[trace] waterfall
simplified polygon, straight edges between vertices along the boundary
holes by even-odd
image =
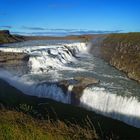
[[[8,82],[8,83],[21,91],[26,94],[46,98],[51,98],[51,99],[65,103],[71,103],[71,94],[72,86],[68,87],[68,93],[64,93],[64,92],[58,83],[63,79],[68,78],[72,78],[76,75],[81,76],[92,76],[100,80],[101,80],[100,84],[93,86],[84,89],[83,93],[80,98],[80,106],[90,110],[96,111],[96,112],[112,118],[120,120],[130,125],[140,128],[140,102],[137,100],[140,99],[139,94],[139,85],[122,75],[119,71],[115,70],[102,60],[93,58],[94,57],[88,54],[88,45],[85,43],[78,42],[80,43],[73,43],[65,44],[67,43],[60,44],[40,46],[31,46],[15,47],[0,48],[0,51],[9,52],[22,52],[31,55],[28,62],[29,72],[19,75],[16,70],[15,76],[9,72],[4,70],[0,70],[0,77]],[[52,81],[48,82],[49,76]]]
[[[82,106],[89,109],[90,110],[96,111],[96,112],[112,118],[120,120],[126,123],[136,127],[140,128],[140,102],[134,97],[130,97],[130,98],[125,96],[125,97],[114,94],[107,91],[103,88],[99,87],[91,87],[93,88],[88,88],[84,90],[82,97],[80,98],[81,106]]]
[[[0,78],[5,80],[6,81],[12,86],[16,88],[26,94],[29,95],[40,97],[49,98],[54,100],[59,101],[63,103],[70,103],[70,93],[64,93],[62,89],[58,86],[57,87],[57,83],[53,82],[55,83],[40,83],[42,84],[38,83],[38,84],[32,81],[30,81],[24,77],[20,77],[12,75],[12,74],[7,71],[0,70]]]

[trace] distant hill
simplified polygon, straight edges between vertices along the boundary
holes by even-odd
[[[87,35],[89,34],[85,35],[73,35],[61,37],[57,36],[59,37],[51,36],[29,36],[15,35],[11,35],[9,31],[7,30],[0,30],[0,44],[8,43],[12,43],[17,42],[31,40],[78,40],[87,41],[99,36],[101,35]]]
[[[11,43],[23,41],[26,39],[22,36],[18,35],[11,35],[9,31],[7,30],[0,30],[0,44],[9,43]]]

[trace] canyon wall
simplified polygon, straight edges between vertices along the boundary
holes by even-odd
[[[99,56],[112,65],[118,69],[126,73],[128,77],[137,81],[140,82],[140,33],[126,33],[122,34],[112,34],[108,35],[101,41],[95,41],[97,42],[96,44],[94,40],[91,48],[92,52],[93,53]],[[96,40],[101,40],[100,38]]]

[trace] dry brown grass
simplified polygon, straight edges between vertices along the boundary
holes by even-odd
[[[0,140],[45,140],[82,140],[80,139],[87,140],[96,140],[99,138],[98,137],[95,132],[91,123],[90,120],[87,119],[87,127],[83,128],[77,124],[66,123],[58,120],[57,121],[53,121],[49,119],[47,120],[39,120],[32,118],[32,117],[21,112],[12,111],[6,110],[1,110],[0,113]]]

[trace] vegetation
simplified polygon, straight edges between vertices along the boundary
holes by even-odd
[[[140,33],[138,32],[136,33],[126,33],[112,34],[108,35],[108,36],[104,41],[104,43],[108,43],[109,42],[113,44],[120,43],[128,43],[130,45],[135,45],[133,46],[138,45],[140,45]]]
[[[109,140],[112,138],[113,140],[124,139],[133,139],[138,140],[140,137],[139,129],[131,127],[119,121],[111,119],[98,115],[93,112],[87,111],[84,109],[70,105],[60,103],[53,101],[49,99],[35,97],[26,95],[22,93],[16,89],[10,86],[4,81],[0,79],[0,128],[1,126],[0,135],[2,140],[8,140],[7,133],[9,137],[15,135],[14,140],[18,137],[23,137],[23,139],[27,136],[26,140],[31,137],[35,139],[59,139],[74,139],[98,139]]]
[[[15,42],[24,41],[24,37],[20,36],[16,35],[18,36],[13,35],[12,36],[8,30],[0,30],[0,44],[9,43],[11,43]]]
[[[50,119],[46,120],[41,120],[35,119],[28,115],[21,112],[13,111],[11,111],[4,109],[0,111],[0,139],[3,140],[19,140],[17,139],[24,140],[58,140],[56,139],[63,140],[79,140],[84,139],[82,140],[89,139],[93,139],[97,140],[98,138],[96,134],[93,130],[89,124],[87,128],[83,128],[78,125],[73,124],[69,124],[69,126],[65,123],[61,121],[57,120],[58,121],[51,121]]]

